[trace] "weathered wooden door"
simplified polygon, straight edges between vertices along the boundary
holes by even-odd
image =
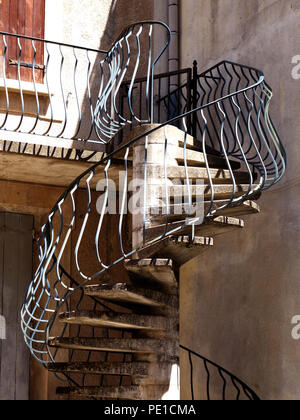
[[[0,213],[0,311],[2,327],[5,319],[5,339],[0,339],[0,400],[27,400],[29,397],[29,352],[25,344],[20,326],[20,309],[28,285],[32,276],[32,246],[33,216],[13,214],[9,213]]]

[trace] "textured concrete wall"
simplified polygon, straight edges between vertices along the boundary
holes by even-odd
[[[183,267],[181,286],[181,343],[195,350],[241,377],[264,399],[300,399],[299,371],[300,361],[300,342],[292,339],[291,317],[300,313],[299,271],[300,267],[299,253],[300,239],[300,199],[299,172],[300,146],[299,103],[300,81],[293,57],[300,54],[300,4],[298,0],[190,0],[182,2],[182,66],[189,65],[196,57],[201,71],[224,59],[235,61],[254,66],[263,70],[275,93],[271,109],[272,115],[288,153],[288,170],[284,180],[260,200],[262,211],[261,215],[246,217],[246,229],[218,239],[213,250]],[[183,397],[190,398],[188,360],[185,356],[182,371]]]

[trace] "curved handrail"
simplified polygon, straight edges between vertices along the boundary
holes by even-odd
[[[79,294],[76,307],[81,305],[83,298],[83,288],[89,281],[97,279],[108,270],[145,247],[189,227],[192,240],[195,225],[203,222],[203,218],[214,217],[222,210],[233,205],[238,205],[269,188],[280,180],[285,172],[286,160],[284,149],[269,114],[269,106],[272,96],[272,91],[265,81],[262,73],[255,69],[225,61],[200,75],[198,81],[201,92],[198,107],[148,130],[126,142],[83,173],[72,182],[50,212],[47,223],[43,227],[38,243],[40,264],[30,285],[21,312],[21,323],[25,341],[34,357],[45,365],[56,360],[58,349],[54,350],[49,345],[50,334],[57,329],[59,314],[62,309],[69,310],[73,299]],[[150,136],[159,132],[163,134],[164,150],[161,157],[163,171],[162,186],[167,192],[168,180],[168,149],[172,142],[168,135],[168,127],[175,123],[180,126],[183,137],[183,150],[188,199],[186,212],[189,216],[175,224],[170,222],[170,209],[168,193],[166,196],[165,224],[152,237],[148,237],[147,215],[149,210],[147,202],[147,147]],[[143,188],[140,210],[142,221],[143,242],[136,249],[128,248],[124,232],[126,193],[120,197],[120,213],[115,228],[115,234],[119,240],[119,252],[114,255],[103,257],[101,235],[108,204],[113,191],[110,187],[109,180],[112,166],[116,161],[125,174],[120,190],[127,191],[128,186],[129,156],[133,149],[141,140],[145,147],[144,174],[141,181]],[[210,194],[210,198],[205,204],[202,216],[193,216],[193,199],[189,179],[189,167],[187,158],[188,138],[186,120],[189,115],[196,115],[200,134],[199,145],[202,149]],[[96,205],[92,192],[91,184],[96,181],[100,172],[100,180],[104,181],[104,193],[97,203],[99,218],[98,224],[93,233],[95,253],[89,256],[94,262],[95,269],[91,270],[84,266],[84,260],[81,256],[84,248],[90,216]],[[215,198],[215,187],[212,177],[208,148],[215,151],[224,161],[231,178],[232,197],[221,202]],[[62,262],[65,250],[73,234],[75,243],[73,254],[75,273],[73,277],[64,269]],[[248,188],[240,194],[233,162],[240,162],[248,178]],[[85,188],[85,210],[75,233],[75,223],[79,198],[83,205],[81,187]],[[93,298],[94,306],[107,310],[101,302]],[[61,332],[62,338],[66,333],[66,325]]]
[[[112,46],[104,60],[100,62],[101,75],[99,96],[94,112],[96,130],[98,134],[98,138],[104,143],[108,143],[124,126],[135,123],[153,123],[153,84],[155,68],[157,63],[170,44],[171,38],[171,32],[168,26],[162,22],[158,21],[141,21],[128,26],[120,35]],[[141,93],[145,98],[145,108],[146,114],[144,119],[140,119],[135,112],[133,104],[133,88],[141,62],[141,57],[146,58],[146,63],[142,63],[147,69],[147,79],[145,85],[145,90]],[[122,115],[122,111],[118,109],[120,89],[126,75],[131,82],[128,91],[127,97],[129,112],[129,116]],[[155,57],[153,57],[153,29],[154,25],[162,27],[166,32],[166,41]],[[142,54],[142,44],[145,44],[144,49],[147,54]],[[140,40],[144,32],[146,32],[146,39]],[[107,69],[108,77],[105,74],[105,68]]]
[[[198,399],[199,401],[200,397],[195,398],[194,373],[194,368],[193,357],[202,364],[203,377],[207,377],[205,381],[201,378],[205,391],[199,390],[201,391],[201,398],[209,401],[213,399],[224,400],[234,399],[237,400],[244,399],[248,400],[259,401],[260,399],[257,395],[248,385],[233,374],[219,365],[213,362],[196,352],[180,344],[181,349],[188,353],[190,369],[190,384],[192,400]],[[218,388],[215,381],[212,386],[212,369],[215,374],[216,372],[220,382],[219,386]],[[229,392],[231,396],[234,394],[236,398],[228,398]],[[219,387],[220,392],[216,394]]]

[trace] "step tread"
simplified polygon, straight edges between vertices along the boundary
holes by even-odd
[[[148,139],[148,144],[155,147],[155,145],[164,145],[166,134],[168,139],[170,148],[172,147],[172,156],[180,163],[184,164],[184,144],[187,143],[186,154],[189,165],[193,166],[193,162],[197,166],[205,166],[205,158],[203,152],[200,150],[194,148],[196,139],[174,126],[169,125],[165,127],[160,128],[159,124],[142,124],[144,125],[135,126],[129,135],[118,147],[124,146],[134,139],[142,137],[134,143],[132,147],[130,147],[128,160],[132,160],[133,153],[133,149],[135,146],[140,147],[140,146],[144,147],[146,135]],[[217,152],[213,152],[212,154],[207,153],[207,158],[210,166],[217,168],[228,168],[225,158]],[[231,160],[230,162],[233,169],[239,169],[241,165],[239,162]],[[124,158],[124,149],[120,152],[115,151],[115,157],[122,159]],[[154,128],[156,130],[149,135],[149,134]],[[174,151],[174,145],[175,147],[175,154]]]
[[[177,297],[169,295],[153,290],[140,287],[140,288],[134,286],[127,283],[119,283],[115,284],[108,284],[92,285],[86,286],[84,290],[86,295],[90,296],[94,296],[107,301],[128,305],[139,305],[162,308],[166,307],[170,307],[174,308],[178,305],[178,301]]]
[[[166,221],[166,216],[168,211],[168,220],[171,221],[178,219],[182,220],[189,217],[188,212],[189,208],[188,205],[180,204],[171,204],[168,206],[154,207],[150,207],[148,210],[149,217],[151,218],[151,222],[156,221],[163,223]],[[237,216],[251,214],[256,214],[260,213],[260,208],[257,202],[250,200],[240,203],[242,204],[232,204],[225,208],[221,210],[216,213],[220,216]],[[211,201],[204,202],[204,213],[211,212],[216,210],[228,204],[228,201],[215,200],[211,206]],[[193,213],[190,214],[191,217],[196,211],[196,207]]]
[[[136,361],[124,362],[117,361],[113,362],[75,362],[63,363],[65,362],[54,363],[47,365],[47,369],[51,372],[56,373],[93,375],[118,376],[126,376],[131,378],[133,385],[162,385],[169,384],[169,378],[171,370],[172,361],[166,361],[162,362],[158,361],[153,362],[147,361]]]
[[[130,386],[121,386],[117,387],[109,386],[103,386],[99,387],[95,386],[77,387],[58,387],[56,391],[58,395],[62,396],[79,397],[111,398],[119,399],[143,400],[148,396],[154,396],[161,392],[163,394],[166,390],[166,385],[149,385],[145,386],[135,385]]]
[[[173,202],[175,199],[177,204],[178,203],[182,202],[183,198],[187,202],[188,197],[192,197],[194,199],[197,197],[205,201],[211,200],[212,198],[215,200],[222,200],[235,198],[240,197],[245,194],[250,194],[249,189],[249,185],[236,185],[235,189],[229,184],[213,185],[213,189],[210,185],[190,185],[188,188],[188,185],[177,185],[173,184],[167,186],[167,192],[169,201]],[[160,185],[152,185],[148,186],[147,190],[147,194],[150,198],[154,196],[163,200],[167,199],[166,198],[166,188],[163,181]],[[255,185],[252,186],[255,188]]]
[[[152,315],[128,314],[107,312],[101,311],[82,310],[80,311],[74,311],[63,313],[59,315],[59,320],[64,323],[80,325],[86,325],[96,327],[101,327],[134,330],[136,329],[141,330],[167,331],[171,329],[175,320],[172,318],[167,318],[162,316]]]
[[[190,260],[201,254],[210,248],[214,243],[213,238],[205,237],[195,237],[192,242],[190,236],[179,236],[170,236],[159,242],[142,249],[142,250],[137,252],[139,258],[150,258],[148,257],[156,258],[163,255],[175,261],[177,265],[181,266]]]
[[[187,149],[186,148],[186,152],[183,147],[178,147],[176,151],[175,158],[179,164],[184,165],[185,163],[185,158],[188,166],[199,166],[197,165],[205,166],[206,164],[205,156],[203,152]],[[225,158],[210,154],[207,154],[208,165],[216,169],[220,168],[221,169],[227,169],[228,167],[227,163]],[[241,165],[238,161],[229,160],[232,169],[239,169]]]
[[[232,184],[232,177],[230,171],[227,169],[209,168],[209,173],[206,167],[188,166],[187,169],[183,166],[178,166],[167,164],[167,171],[166,175],[169,180],[178,179],[185,180],[188,172],[189,179],[193,180],[198,179],[202,179],[205,183],[209,183],[209,174],[211,178],[213,183],[218,184]],[[148,177],[156,178],[160,179],[164,179],[165,175],[164,170],[164,166],[162,165],[149,164],[147,170]],[[250,180],[250,176],[248,172],[240,171],[233,171],[234,176],[236,184],[249,184]],[[136,174],[144,177],[144,174],[141,167],[140,172],[136,170]],[[256,176],[252,174],[255,181]]]
[[[104,352],[128,353],[143,354],[159,354],[164,350],[166,342],[167,344],[174,348],[177,344],[176,340],[167,340],[148,338],[106,338],[84,337],[54,337],[48,339],[48,345],[51,347],[68,349],[73,350],[95,351]]]
[[[244,228],[244,222],[241,220],[236,218],[224,216],[220,216],[213,219],[208,219],[203,223],[199,225],[195,225],[195,234],[207,237],[215,237],[232,230]],[[168,225],[168,232],[170,232],[177,228],[183,227],[177,233],[184,236],[186,235],[190,235],[192,231],[192,226],[185,226],[186,220],[184,219],[173,223],[171,221]],[[146,240],[152,240],[161,235],[165,233],[166,225],[162,223],[162,225],[151,226],[147,228],[146,233]]]
[[[150,367],[151,367],[149,362],[72,362],[68,363],[55,363],[47,365],[47,369],[52,372],[76,373],[113,375],[136,376],[148,376]]]
[[[146,287],[153,288],[174,295],[178,295],[178,284],[175,271],[175,268],[172,260],[164,258],[151,259],[148,258],[144,259],[139,259],[125,260],[124,267],[128,272],[137,277],[134,279],[133,277],[134,284],[142,284]]]

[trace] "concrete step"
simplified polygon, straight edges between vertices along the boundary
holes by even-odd
[[[202,152],[203,150],[202,140],[200,141],[190,136],[189,135],[190,138],[185,140],[187,140],[188,141],[184,141],[184,139],[180,139],[178,142],[178,146],[182,148],[186,147],[187,149],[194,150]],[[210,146],[206,145],[205,144],[205,149],[206,153],[214,155],[221,157],[222,156],[221,153],[211,148]]]
[[[177,321],[176,317],[166,317],[153,315],[128,314],[99,311],[82,310],[80,311],[73,311],[59,314],[59,320],[64,323],[70,324],[81,325],[104,328],[112,328],[130,330],[141,330],[151,332],[159,332],[163,333],[176,330],[178,321]]]
[[[122,386],[118,387],[106,386],[97,387],[93,386],[81,387],[58,387],[56,391],[58,396],[64,398],[77,399],[96,398],[130,400],[156,400],[161,399],[162,395],[168,390],[168,385],[159,385],[139,386],[133,385],[131,386]]]
[[[163,339],[143,338],[106,338],[84,337],[56,337],[48,339],[48,344],[50,347],[73,350],[89,351],[133,354],[136,356],[141,357],[144,355],[151,355],[164,356],[168,359],[178,352],[177,348],[178,344],[175,338],[167,340]],[[157,357],[161,360],[164,360],[164,357]]]
[[[179,266],[180,266],[186,263],[190,260],[202,254],[212,247],[214,243],[213,238],[203,237],[195,237],[193,242],[189,236],[170,236],[159,242],[145,248],[137,252],[138,257],[142,259],[148,258],[150,257],[155,258],[159,258],[163,256],[171,259]]]
[[[149,363],[151,362],[138,362],[133,361],[129,362],[81,362],[59,363],[54,363],[47,366],[47,369],[51,372],[57,373],[102,375],[123,376],[131,376],[135,385],[145,383],[149,385],[160,384],[169,384],[169,380],[172,364],[165,362]]]
[[[86,295],[95,297],[123,306],[137,310],[141,308],[146,307],[145,309],[149,311],[149,309],[167,311],[165,312],[177,310],[178,306],[178,298],[173,295],[169,295],[153,290],[140,287],[140,288],[134,286],[126,283],[119,283],[114,285],[108,284],[92,285],[86,286],[84,290]]]
[[[249,193],[249,185],[237,185],[234,191],[233,185],[214,185],[212,190],[211,185],[189,185],[175,185],[175,184],[167,186],[167,192],[163,181],[156,185],[149,185],[147,188],[147,200],[159,199],[163,202],[168,201],[171,203],[185,203],[187,206],[190,198],[194,200],[197,198],[199,203],[206,202],[212,200],[229,200],[240,197],[248,193]]]
[[[167,214],[168,212],[168,221],[172,222],[178,220],[183,220],[189,217],[195,216],[197,208],[193,209],[190,215],[188,213],[189,209],[188,205],[178,204],[171,204],[167,207],[168,206],[155,207],[149,208],[149,216],[147,216],[151,218],[151,225],[155,222],[158,224],[166,223]],[[256,214],[260,213],[260,208],[256,201],[246,201],[239,204],[234,204],[222,210],[218,211],[217,215],[220,216],[232,216],[232,217],[251,214]],[[204,215],[209,211],[211,212],[220,208],[228,204],[228,201],[214,201],[212,206],[210,201],[206,201],[208,202],[204,202]]]
[[[125,268],[129,272],[131,279],[134,284],[163,292],[169,294],[178,296],[178,282],[176,276],[176,267],[172,260],[163,258],[159,259],[140,259],[126,260],[124,264]]]
[[[208,173],[207,167],[198,167],[188,166],[187,169],[183,166],[174,166],[168,164],[167,166],[166,175],[169,180],[187,180],[187,173],[190,180],[203,180],[204,185],[208,185],[210,180],[209,176],[210,174],[211,179],[214,184],[232,184],[232,179],[231,174],[229,170],[223,169],[210,168]],[[150,164],[147,168],[147,177],[161,180],[165,180],[165,175],[164,166],[160,165]],[[250,176],[248,172],[233,171],[234,179],[237,184],[249,184],[250,180]],[[144,178],[144,172],[141,167],[141,170],[136,170],[135,174],[142,179]],[[254,180],[256,180],[256,176],[253,174]]]
[[[159,125],[143,124],[144,125],[134,127],[128,138],[125,139],[121,145],[125,146],[129,142],[140,137],[129,150],[128,160],[133,160],[133,149],[135,149],[135,159],[139,162],[143,162],[145,158],[145,144],[147,135],[148,147],[148,164],[156,163],[159,156],[164,160],[165,140],[167,135],[168,143],[167,158],[170,164],[171,161],[180,165],[184,165],[185,151],[184,145],[186,144],[186,157],[188,166],[205,167],[206,165],[205,155],[196,146],[195,139],[191,136],[187,135],[181,130],[173,126],[159,128]],[[218,153],[211,151],[211,154],[207,152],[207,159],[210,167],[217,169],[229,169],[225,159]],[[230,160],[232,169],[239,169],[241,165],[238,161]],[[115,158],[124,159],[124,149],[120,152],[115,153]],[[149,135],[149,131],[156,130]]]
[[[150,363],[144,362],[77,362],[71,362],[69,363],[54,363],[47,366],[47,369],[52,372],[61,373],[76,373],[83,374],[104,375],[133,376],[131,375],[148,376],[149,367]]]
[[[214,219],[210,219],[206,220],[203,224],[199,225],[195,225],[195,234],[198,236],[211,237],[215,237],[220,235],[226,233],[230,232],[234,230],[238,230],[244,227],[244,223],[242,220],[230,217],[220,216]],[[186,226],[186,219],[172,223],[172,222],[168,224],[168,232],[174,231],[172,230],[182,227],[176,234],[184,236],[191,235],[192,230],[192,226]],[[146,241],[150,241],[155,239],[164,234],[166,229],[166,224],[161,225],[153,226],[147,228],[146,233]]]
[[[185,155],[186,157],[186,162],[188,166],[202,166],[202,167],[206,165],[205,157],[203,153],[198,151],[188,149],[185,151],[183,147],[179,147],[176,152],[175,158],[180,166],[185,164]],[[207,154],[208,163],[210,167],[220,169],[229,169],[226,161],[223,157],[219,157],[214,155]],[[230,161],[231,168],[236,170],[240,168],[240,163],[232,160]]]

